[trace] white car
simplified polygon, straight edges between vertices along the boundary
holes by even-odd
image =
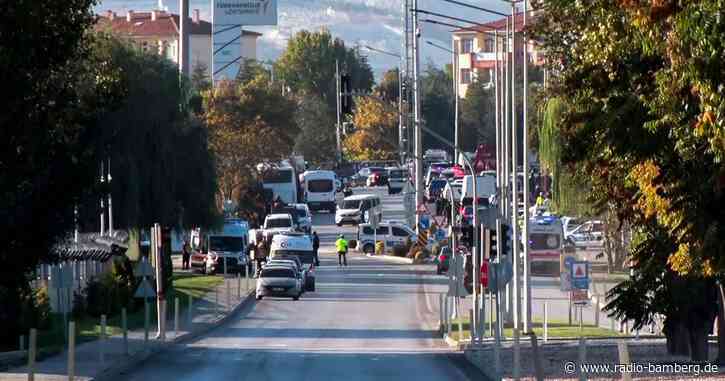
[[[293,300],[298,300],[302,293],[302,279],[300,274],[291,266],[268,265],[263,267],[257,280],[256,289],[256,299],[259,300],[266,296],[292,297]]]
[[[265,238],[270,239],[276,234],[280,233],[291,232],[295,232],[295,225],[293,219],[291,215],[286,213],[269,214],[265,219],[263,227],[263,234]]]
[[[602,221],[596,220],[591,220],[585,222],[570,232],[567,238],[574,242],[574,246],[581,248],[600,248],[603,246],[604,236],[604,225]]]
[[[405,243],[406,239],[410,238],[415,243],[417,235],[411,228],[403,224],[387,222],[381,222],[375,231],[371,224],[360,224],[358,227],[357,243],[356,249],[370,255],[375,252],[375,247],[374,240],[385,242],[385,247],[390,250],[397,245],[401,245]]]
[[[305,233],[310,234],[312,229],[312,216],[309,208],[307,204],[297,203],[299,204],[291,204],[296,208],[297,212],[298,220],[298,226],[301,231]]]

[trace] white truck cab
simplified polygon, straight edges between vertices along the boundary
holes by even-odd
[[[293,219],[291,215],[287,213],[278,213],[276,214],[269,214],[265,219],[263,227],[263,235],[266,239],[270,239],[275,235],[279,233],[290,232],[295,232],[295,225]]]

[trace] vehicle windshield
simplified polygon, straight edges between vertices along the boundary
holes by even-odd
[[[267,219],[267,223],[265,225],[266,228],[280,228],[291,227],[291,223],[290,219],[286,218],[275,218],[271,219]]]
[[[298,217],[309,217],[308,213],[306,208],[300,207],[298,208],[296,208],[296,213]]]
[[[209,242],[210,250],[213,251],[238,252],[243,251],[243,238],[238,237],[213,236],[209,237]]]
[[[328,179],[320,179],[318,180],[311,180],[307,182],[307,187],[309,192],[321,193],[324,192],[331,192],[334,186],[333,181]]]
[[[406,176],[406,172],[402,170],[393,170],[389,171],[389,177],[392,178],[405,178]]]
[[[430,183],[430,188],[434,190],[440,190],[444,188],[447,182],[443,180],[435,180]]]
[[[292,169],[271,169],[264,174],[263,178],[263,182],[268,184],[281,183],[293,183],[293,174]]]
[[[529,235],[530,239],[530,246],[532,250],[543,250],[556,249],[560,248],[560,237],[558,234],[544,233],[532,233]]]
[[[294,274],[293,270],[289,269],[279,268],[275,268],[271,269],[263,269],[261,272],[261,278],[295,278],[295,274]]]
[[[310,264],[314,263],[314,252],[310,251],[300,250],[276,250],[273,259],[277,259],[281,257],[294,257],[299,258],[300,262],[304,264]]]
[[[362,200],[344,200],[342,205],[342,209],[359,209],[361,204]]]

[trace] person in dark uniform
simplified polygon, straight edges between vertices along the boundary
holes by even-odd
[[[316,232],[317,231],[313,232],[312,241],[314,256],[315,266],[319,266],[319,259],[318,252],[320,244],[319,238]]]

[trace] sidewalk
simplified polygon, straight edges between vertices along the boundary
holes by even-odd
[[[180,332],[174,332],[173,303],[167,306],[169,319],[166,324],[166,342],[155,339],[157,330],[153,321],[150,328],[148,345],[144,345],[144,329],[134,330],[128,332],[128,355],[124,353],[123,339],[121,335],[110,336],[104,343],[100,340],[91,341],[76,346],[75,363],[75,380],[92,380],[124,368],[144,359],[150,354],[160,351],[172,344],[191,339],[223,323],[224,319],[240,308],[244,302],[253,300],[254,279],[249,279],[249,290],[246,289],[246,279],[242,279],[239,283],[237,278],[230,275],[225,282],[217,287],[215,292],[209,292],[200,300],[194,300],[192,323],[188,318],[188,309],[182,308],[179,315]],[[67,380],[68,362],[68,353],[66,349],[63,352],[35,363],[35,380],[49,381],[54,380]],[[0,373],[0,381],[28,380],[27,366],[22,366]],[[103,361],[101,355],[105,349]],[[180,301],[184,306],[187,301]]]

